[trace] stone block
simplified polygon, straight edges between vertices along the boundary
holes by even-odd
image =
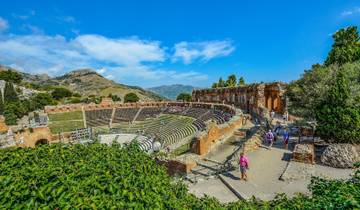
[[[311,164],[315,164],[315,160],[314,145],[312,144],[297,144],[294,149],[292,159],[294,161]]]

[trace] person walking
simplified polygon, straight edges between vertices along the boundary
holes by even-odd
[[[285,124],[288,120],[288,113],[286,110],[283,115],[283,121]]]
[[[289,132],[287,128],[285,128],[283,135],[284,144],[284,148],[287,150],[288,149],[288,145],[290,136]]]
[[[241,179],[239,180],[244,179],[246,182],[248,178],[247,175],[247,171],[249,168],[249,163],[248,159],[244,154],[244,152],[241,152],[239,162],[240,167]]]
[[[266,140],[268,141],[269,147],[268,147],[270,150],[273,144],[274,138],[274,136],[271,130],[269,130],[266,134]]]

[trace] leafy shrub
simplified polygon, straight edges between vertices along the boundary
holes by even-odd
[[[124,101],[125,103],[130,102],[137,102],[139,101],[139,97],[134,93],[127,93],[124,97]]]
[[[187,93],[181,93],[177,96],[176,100],[190,102],[192,98],[191,94]]]
[[[318,125],[317,128],[317,133],[325,140],[334,142],[349,143],[360,143],[360,108],[354,106],[348,103],[348,99],[350,96],[350,90],[348,80],[343,72],[339,71],[334,84],[330,88],[325,98],[316,108],[315,114]]]
[[[72,92],[69,90],[65,88],[61,87],[57,88],[55,88],[51,94],[54,99],[59,100],[63,98],[72,96]]]
[[[0,150],[0,209],[217,209],[305,209],[360,209],[360,174],[358,170],[351,179],[342,181],[331,181],[318,178],[313,178],[309,187],[313,197],[298,195],[293,198],[288,198],[282,194],[270,201],[263,201],[254,198],[248,201],[243,200],[227,204],[222,204],[216,199],[206,196],[202,198],[197,198],[193,195],[188,193],[186,186],[182,183],[173,181],[166,173],[163,167],[159,166],[152,158],[140,150],[136,144],[132,144],[126,147],[120,147],[117,143],[110,146],[97,143],[86,145],[68,145],[60,144],[44,145],[34,148],[16,148]]]
[[[3,80],[7,82],[14,83],[18,84],[19,83],[22,81],[22,75],[19,73],[15,71],[8,70],[6,71],[0,71],[0,80]]]

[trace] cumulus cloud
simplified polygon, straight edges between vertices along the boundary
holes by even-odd
[[[342,12],[341,15],[344,16],[349,16],[357,14],[360,14],[360,7],[358,7],[348,10]]]
[[[174,48],[175,52],[172,58],[173,62],[180,60],[184,62],[185,64],[189,64],[199,59],[206,62],[214,58],[219,57],[227,56],[232,53],[235,49],[231,41],[224,40],[226,41],[215,41],[193,42],[182,42],[175,44]]]
[[[0,32],[7,30],[9,27],[7,20],[1,17],[0,18]]]
[[[142,62],[146,62],[163,61],[165,58],[165,52],[160,46],[159,42],[143,40],[135,39],[110,39],[102,36],[96,35],[81,35],[74,40],[79,43],[86,53],[92,56],[96,59],[111,62],[122,65],[131,65],[138,64]]]
[[[157,67],[166,60],[165,48],[160,46],[160,42],[156,41],[143,40],[136,38],[129,38],[111,39],[98,35],[81,35],[69,40],[60,35],[53,36],[49,36],[41,34],[21,35],[12,35],[8,34],[0,37],[0,63],[31,73],[47,73],[54,76],[65,73],[71,70],[81,68],[95,68],[98,73],[105,75],[106,78],[113,79],[127,83],[131,80],[138,85],[144,86],[155,85],[160,82],[170,84],[170,82],[178,83],[183,81],[190,82],[202,81],[207,79],[207,75],[192,71],[180,72]]]

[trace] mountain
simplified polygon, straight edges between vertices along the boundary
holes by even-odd
[[[166,85],[155,87],[149,88],[147,89],[155,93],[172,100],[176,100],[176,97],[181,93],[189,93],[191,94],[194,89],[198,89],[194,87],[189,85],[173,84],[175,85]]]
[[[130,86],[122,84],[119,84],[111,80],[107,79],[95,71],[91,69],[81,69],[72,71],[61,76],[55,77],[51,77],[46,74],[33,75],[19,71],[10,67],[0,65],[0,71],[7,70],[17,71],[23,75],[23,81],[34,84],[38,86],[62,86],[67,88],[74,92],[80,93],[83,96],[95,95],[100,96],[108,96],[111,92],[111,94],[120,96],[122,99],[126,94],[131,92],[136,93],[139,97],[141,101],[154,101],[163,100],[164,98],[150,91],[141,88],[136,86]]]

